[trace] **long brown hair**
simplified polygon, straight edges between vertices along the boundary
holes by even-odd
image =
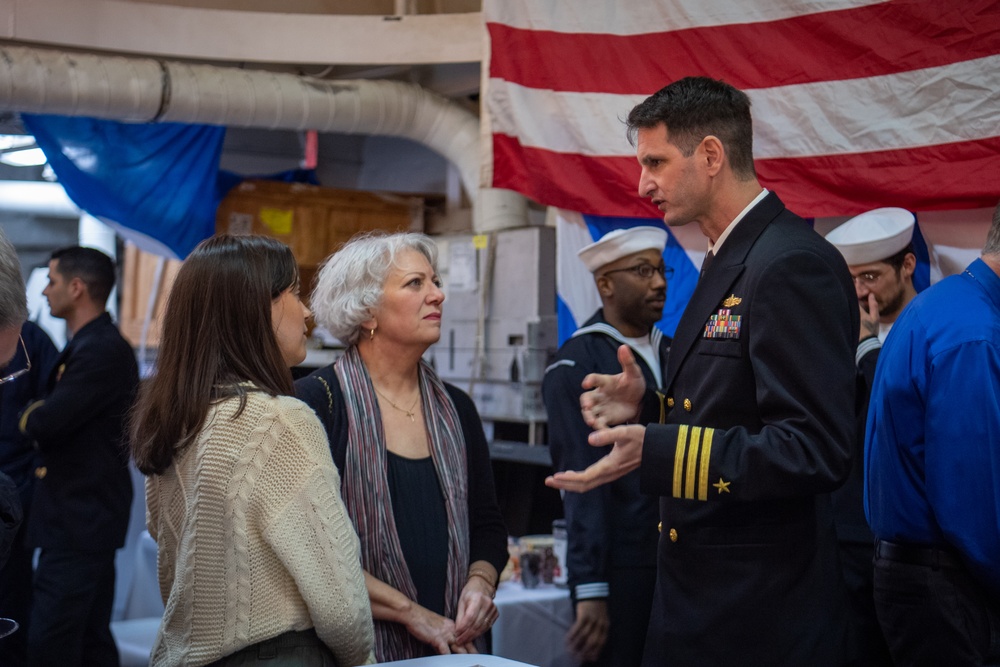
[[[298,269],[289,247],[276,240],[265,236],[223,235],[203,240],[186,259],[177,276],[166,307],[155,375],[143,383],[131,418],[132,452],[138,469],[145,474],[162,474],[179,454],[197,438],[212,400],[228,395],[240,395],[241,403],[237,418],[246,403],[245,388],[238,385],[247,381],[271,395],[294,395],[294,388],[290,371],[283,360],[272,326],[271,301],[298,282]]]

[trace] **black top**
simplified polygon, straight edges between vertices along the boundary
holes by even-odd
[[[447,574],[448,535],[446,507],[432,458],[412,459],[400,456],[390,451],[387,455],[387,476],[397,534],[408,569],[417,591],[417,602],[422,606],[440,615],[445,615],[445,601]]]
[[[466,449],[468,484],[468,502],[470,563],[484,559],[501,572],[507,562],[507,533],[496,497],[494,482],[488,447],[477,410],[468,395],[446,382],[445,387],[455,406],[461,422]],[[326,430],[330,443],[333,460],[342,476],[346,458],[348,427],[348,417],[339,381],[331,365],[326,366],[295,382],[297,397],[312,407]]]

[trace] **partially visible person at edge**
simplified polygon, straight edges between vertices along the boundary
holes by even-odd
[[[105,307],[116,281],[116,266],[111,257],[94,248],[72,246],[53,251],[49,262],[48,283],[43,291],[53,316],[65,320],[69,339],[46,381],[43,395],[24,409],[18,425],[22,433],[36,443],[39,458],[26,535],[27,548],[40,549],[34,574],[27,642],[28,665],[43,666],[103,665],[110,667],[119,665],[118,648],[110,629],[116,584],[115,551],[124,546],[130,516],[133,493],[126,443],[126,417],[133,404],[139,380],[137,360],[130,344],[123,337]]]
[[[851,615],[859,640],[859,666],[864,667],[892,667],[891,656],[876,615],[873,593],[874,538],[864,514],[863,451],[869,399],[882,342],[901,312],[917,294],[913,281],[917,261],[912,241],[916,216],[902,208],[878,208],[851,218],[828,233],[826,237],[843,255],[853,278],[859,305],[861,327],[855,360],[857,365],[857,433],[852,454],[852,470],[847,482],[832,494],[834,516],[843,571],[851,605]]]
[[[865,447],[865,510],[875,536],[874,595],[878,618],[896,666],[1000,665],[1000,206],[996,207],[982,255],[958,275],[947,277],[916,296],[896,321],[882,348],[870,401]]]
[[[838,251],[758,183],[753,164],[750,101],[746,94],[723,82],[691,76],[668,85],[632,109],[627,123],[641,169],[638,192],[660,208],[669,227],[696,223],[709,242],[704,271],[674,333],[662,393],[646,392],[643,376],[627,346],[619,349],[622,374],[587,376],[581,401],[585,420],[597,430],[588,437],[592,446],[614,445],[610,454],[583,471],[558,473],[546,483],[570,491],[585,491],[639,468],[641,490],[661,497],[657,586],[643,660],[647,667],[727,664],[779,666],[844,667],[855,655],[828,494],[848,477],[854,426],[858,305],[847,267]]]
[[[489,452],[478,413],[469,396],[442,381],[421,356],[440,336],[444,296],[436,268],[437,250],[432,240],[421,233],[358,235],[328,259],[320,271],[311,299],[317,321],[348,346],[341,359],[296,382],[297,394],[316,411],[326,429],[335,462],[343,475],[343,499],[361,540],[362,560],[375,623],[377,660],[388,661],[437,654],[482,652],[487,647],[484,636],[499,615],[492,599],[507,556],[506,532],[496,499]]]
[[[39,462],[33,440],[21,433],[18,427],[18,417],[22,410],[43,392],[59,353],[46,332],[40,326],[29,320],[21,326],[21,342],[15,356],[4,368],[0,368],[0,385],[0,471],[10,476],[16,484],[24,518],[14,538],[7,563],[0,568],[0,617],[12,618],[21,625],[19,631],[0,641],[0,665],[7,667],[20,667],[26,663],[27,640],[33,571],[33,550],[26,547],[26,530]]]
[[[581,382],[589,373],[615,373],[619,368],[617,346],[627,344],[638,358],[647,386],[660,388],[671,341],[653,325],[661,319],[666,296],[668,271],[662,255],[668,237],[664,227],[639,226],[611,231],[579,251],[579,258],[593,275],[602,307],[562,345],[544,376],[542,391],[548,419],[549,446],[556,471],[584,469],[607,453],[608,448],[591,448],[586,441],[591,430],[580,413]],[[575,621],[566,636],[570,653],[586,664],[637,667],[641,661],[655,585],[658,504],[656,497],[640,493],[637,470],[614,482],[585,493],[562,494],[567,526],[567,554],[568,582],[575,609]]]
[[[370,662],[373,632],[357,540],[338,493],[340,482],[321,426],[310,408],[294,398],[290,367],[304,360],[308,310],[299,299],[299,274],[290,249],[268,237],[222,235],[201,242],[180,268],[166,309],[155,375],[143,385],[133,417],[133,455],[139,468],[146,476],[147,526],[158,545],[158,576],[165,609],[151,654],[151,665],[215,665],[232,666],[286,664],[345,667]]]
[[[26,321],[28,315],[24,281],[15,249],[0,229],[0,370],[0,382],[5,384],[17,380],[23,373],[17,367],[8,374],[7,369],[16,355],[21,344],[20,333],[22,324]],[[22,521],[22,510],[16,483],[4,472],[0,470],[0,566],[5,563]]]

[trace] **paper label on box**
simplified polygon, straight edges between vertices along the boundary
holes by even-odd
[[[291,234],[293,222],[293,210],[289,209],[265,208],[260,209],[259,215],[262,223],[273,233],[277,235],[286,235]]]
[[[252,233],[253,215],[246,213],[231,212],[229,216],[229,220],[227,232],[234,235],[248,235]]]
[[[455,240],[449,243],[448,284],[449,289],[457,291],[473,291],[477,286],[476,256],[473,245],[459,240]]]

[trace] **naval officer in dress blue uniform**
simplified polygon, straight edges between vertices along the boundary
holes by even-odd
[[[691,76],[668,85],[630,111],[628,124],[641,168],[639,194],[652,200],[670,227],[695,222],[708,239],[710,261],[675,331],[662,392],[652,397],[628,348],[620,348],[621,375],[587,377],[581,402],[586,421],[599,429],[589,437],[592,446],[615,444],[610,454],[583,472],[559,473],[546,481],[554,487],[583,491],[639,468],[642,491],[660,496],[661,536],[659,541],[657,586],[643,661],[648,667],[717,665],[842,667],[853,660],[849,623],[828,494],[843,483],[849,472],[855,413],[855,352],[859,335],[858,304],[847,267],[839,252],[758,183],[753,164],[749,97],[725,83]]]
[[[18,423],[21,431],[36,442],[40,457],[26,541],[30,547],[41,549],[34,578],[28,641],[28,665],[76,665],[118,666],[118,652],[110,628],[115,582],[115,551],[124,545],[132,497],[124,424],[138,386],[138,369],[134,353],[104,308],[115,281],[113,261],[97,249],[75,246],[55,251],[49,263],[49,283],[43,292],[54,316],[65,319],[71,336],[47,381],[43,398],[26,407]]]

